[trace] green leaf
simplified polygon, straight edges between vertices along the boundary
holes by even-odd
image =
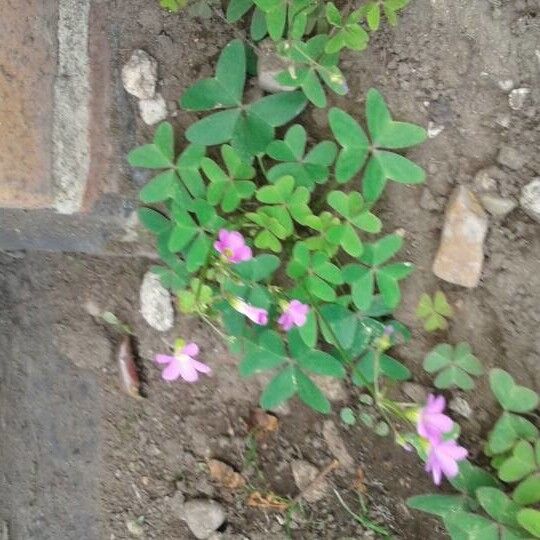
[[[326,4],[325,10],[325,14],[328,22],[334,26],[341,26],[341,16],[340,12],[334,3],[330,2]]]
[[[434,382],[435,387],[442,389],[457,387],[465,391],[473,389],[475,385],[473,379],[466,373],[456,365],[452,365],[440,372],[435,379]]]
[[[205,185],[199,169],[206,152],[206,147],[199,145],[189,144],[180,155],[177,160],[176,166],[177,172],[186,188],[190,192],[193,197],[203,197],[205,193]]]
[[[398,361],[388,355],[382,354],[379,360],[379,374],[382,374],[395,381],[403,381],[409,379],[411,375],[411,373],[409,369]],[[355,370],[360,372],[369,383],[373,383],[375,379],[375,363],[376,353],[370,349],[364,356],[355,366]]]
[[[514,501],[518,504],[523,506],[528,505],[532,505],[540,502],[540,473],[536,473],[538,474],[532,475],[521,482],[515,489],[512,496]]]
[[[330,343],[337,345],[345,349],[349,349],[352,345],[354,340],[358,323],[358,320],[355,314],[343,306],[336,304],[328,304],[321,307],[319,311],[322,320],[320,325],[322,330],[326,330],[326,340]],[[337,338],[337,343],[334,342]]]
[[[395,234],[391,234],[386,236],[374,243],[365,245],[364,252],[360,258],[362,262],[371,266],[377,266],[385,262],[394,256],[401,248],[403,244],[403,238],[399,235]]]
[[[418,510],[442,517],[450,513],[465,511],[469,509],[465,499],[461,496],[453,495],[425,494],[427,495],[414,496],[407,499],[407,504],[410,508]]]
[[[319,276],[311,275],[306,278],[305,284],[308,291],[316,297],[322,300],[327,302],[331,302],[335,300],[336,296],[334,289],[323,280]]]
[[[518,514],[517,519],[520,525],[527,531],[537,538],[540,538],[540,511],[532,508],[522,509]]]
[[[292,92],[283,92],[267,96],[247,106],[249,112],[259,117],[272,127],[278,127],[287,123],[303,111],[307,102],[304,96],[301,92],[294,91]]]
[[[342,183],[350,180],[361,169],[365,162],[367,155],[369,146],[369,142],[365,133],[358,123],[351,116],[341,109],[335,107],[330,109],[328,117],[330,126],[335,138],[342,148],[338,156],[336,164],[336,178],[338,182]]]
[[[425,182],[425,173],[423,169],[410,160],[398,154],[382,150],[376,150],[372,157],[377,161],[386,177],[397,182],[407,184],[415,184]]]
[[[366,115],[369,132],[373,141],[377,141],[377,140],[392,121],[391,116],[384,99],[381,93],[373,88],[368,91],[366,99]]]
[[[346,373],[344,367],[339,361],[329,354],[316,350],[308,350],[308,352],[297,358],[299,364],[302,369],[320,375],[328,376],[343,379]]]
[[[221,111],[208,116],[196,122],[189,127],[185,133],[187,139],[191,142],[206,146],[224,143],[230,141],[232,138],[241,114],[240,110],[236,109]]]
[[[519,481],[529,474],[535,471],[537,467],[535,459],[534,449],[530,443],[522,440],[516,444],[513,450],[512,456],[507,459],[501,466],[498,471],[499,478],[505,482],[509,483]]]
[[[328,400],[317,386],[313,382],[310,378],[305,375],[301,370],[297,369],[294,370],[297,386],[298,396],[303,402],[314,410],[327,415],[331,410],[331,406]]]
[[[397,279],[395,279],[391,273],[386,271],[385,266],[376,273],[376,279],[377,285],[386,305],[390,308],[394,309],[398,306],[401,299],[401,293]]]
[[[240,364],[239,369],[241,376],[247,377],[259,372],[273,369],[284,363],[287,359],[282,339],[277,333],[271,330],[265,330],[259,336],[257,343],[250,342],[247,348],[247,353]]]
[[[444,293],[441,291],[436,291],[433,301],[433,307],[436,312],[445,317],[452,317],[454,313],[453,308],[449,304]]]
[[[513,527],[519,527],[516,517],[517,513],[520,509],[520,506],[514,502],[504,493],[500,490],[492,487],[481,487],[476,492],[476,496],[480,504],[487,514],[498,522]]]
[[[312,308],[307,317],[306,322],[303,326],[299,328],[299,333],[303,340],[305,344],[312,348],[314,348],[317,342],[318,330],[317,325],[317,321],[315,313]]]
[[[428,373],[434,373],[448,366],[452,363],[453,353],[453,349],[451,345],[443,343],[445,344],[440,344],[435,347],[426,355],[423,366]]]
[[[242,18],[249,10],[253,5],[253,0],[230,0],[227,6],[226,14],[226,18],[228,22],[232,23],[236,22]]]
[[[537,407],[539,401],[538,394],[532,390],[520,385],[516,384],[512,376],[502,369],[492,369],[489,376],[491,389],[498,401],[505,410],[520,413],[529,412]]]
[[[267,254],[261,254],[247,261],[235,264],[231,269],[242,278],[249,281],[260,281],[268,279],[279,267],[281,262],[279,258],[273,255]]]
[[[263,392],[260,399],[260,406],[264,409],[268,410],[276,408],[291,397],[297,392],[298,386],[296,379],[296,369],[292,366],[288,366],[272,379]]]
[[[370,4],[369,10],[367,12],[366,17],[370,30],[375,31],[379,28],[380,20],[380,7],[378,3]]]
[[[170,169],[159,174],[155,177],[147,184],[143,188],[139,193],[139,197],[142,202],[149,204],[164,201],[173,197],[173,187],[179,181],[174,170]]]
[[[508,412],[504,412],[498,420],[489,434],[488,442],[490,450],[494,453],[501,453],[510,449],[518,439],[526,439],[531,440],[537,437],[538,431],[534,425],[526,419]]]
[[[343,422],[347,425],[354,425],[356,422],[356,418],[352,409],[348,407],[346,407],[341,409],[340,413],[340,417]]]
[[[471,464],[468,460],[463,460],[459,462],[459,472],[457,476],[449,479],[450,482],[455,489],[472,497],[474,497],[477,489],[483,487],[499,487],[499,484],[495,478],[486,471],[481,468]]]
[[[205,264],[208,255],[212,246],[212,243],[209,237],[205,234],[201,232],[197,236],[191,245],[186,255],[186,265],[188,272],[193,272],[195,271]]]
[[[386,124],[373,142],[378,147],[393,149],[401,149],[419,144],[426,140],[427,136],[426,130],[419,126],[409,123],[392,121]]]
[[[453,540],[499,540],[499,536],[498,527],[496,523],[481,516],[466,512],[456,512],[445,515],[443,519],[445,525]]]
[[[156,129],[154,136],[153,143],[141,146],[132,150],[128,155],[128,161],[131,166],[136,167],[155,169],[173,167],[174,153],[174,137],[172,125],[167,122],[162,122]]]
[[[141,223],[149,230],[155,234],[161,233],[165,231],[171,227],[171,221],[162,214],[157,211],[150,208],[143,208],[138,209],[138,216]]]

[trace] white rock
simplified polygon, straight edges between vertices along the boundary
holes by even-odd
[[[454,398],[449,402],[449,408],[454,412],[465,418],[470,418],[472,411],[470,404],[463,398],[458,396]]]
[[[317,467],[304,460],[294,460],[291,464],[291,468],[295,482],[299,490],[303,493],[303,497],[307,502],[312,503],[316,502],[324,497],[328,489],[328,484],[323,478],[309,489],[306,490],[319,474]]]
[[[458,186],[454,191],[447,206],[444,225],[439,248],[433,264],[433,272],[439,278],[454,284],[472,288],[478,285],[482,270],[484,254],[483,247],[488,225],[487,215],[473,193],[464,186]]]
[[[168,290],[164,288],[158,276],[149,270],[145,275],[143,279],[140,291],[141,314],[148,324],[159,331],[166,331],[172,328],[174,321],[174,314],[171,300],[171,296]]]
[[[122,67],[122,81],[125,89],[129,93],[140,99],[150,99],[154,96],[157,78],[157,64],[156,60],[143,50],[138,49],[134,51],[128,62]]]
[[[267,92],[273,93],[285,91],[291,91],[295,89],[294,87],[282,85],[274,79],[277,75],[288,68],[288,63],[275,52],[275,44],[272,40],[268,39],[263,41],[259,44],[257,69],[258,83],[260,88]]]
[[[434,122],[430,121],[428,122],[428,126],[427,133],[429,138],[433,138],[440,134],[444,129],[445,126],[436,124]]]
[[[520,110],[524,105],[527,99],[527,98],[531,91],[529,88],[518,88],[511,91],[508,98],[509,102],[509,106],[514,110]]]
[[[509,79],[505,79],[503,80],[499,80],[498,83],[499,88],[505,92],[509,92],[513,89],[514,84],[513,80]]]
[[[530,217],[539,222],[540,222],[540,177],[537,177],[523,188],[521,192],[520,204],[523,209]]]
[[[497,193],[488,193],[479,194],[480,200],[485,209],[493,216],[498,217],[504,217],[517,207],[517,202],[511,198],[500,197]]]
[[[186,502],[183,509],[183,518],[186,522],[189,528],[195,537],[200,540],[208,539],[224,522],[226,518],[226,514],[222,505],[212,500],[197,499]]]
[[[149,99],[141,99],[139,102],[139,109],[142,120],[148,125],[153,125],[166,119],[167,117],[167,108],[165,100],[161,94],[157,93],[155,96]]]

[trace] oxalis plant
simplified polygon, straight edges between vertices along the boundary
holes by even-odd
[[[519,492],[529,494],[514,503],[525,506],[512,524],[504,523],[502,511],[483,505],[476,488],[500,486],[497,479],[487,486],[477,483],[491,474],[467,462],[467,450],[458,444],[459,426],[445,414],[445,397],[431,394],[425,404],[397,402],[389,397],[392,387],[411,376],[409,369],[390,354],[392,346],[409,341],[410,331],[392,317],[401,300],[400,283],[414,270],[412,264],[398,260],[404,241],[401,233],[382,234],[383,225],[374,208],[389,181],[414,185],[425,180],[424,170],[401,153],[425,140],[426,130],[413,124],[394,120],[382,95],[373,88],[366,93],[364,111],[352,114],[334,106],[327,111],[329,140],[309,136],[302,124],[293,122],[310,102],[319,107],[327,105],[324,86],[341,95],[349,91],[337,63],[342,48],[362,49],[357,37],[378,27],[381,11],[394,23],[396,10],[408,3],[387,1],[366,3],[359,11],[339,10],[332,4],[297,2],[257,4],[252,14],[262,37],[268,32],[290,65],[276,79],[294,89],[249,101],[244,94],[248,66],[254,57],[251,45],[233,39],[220,53],[214,77],[199,81],[185,91],[179,102],[185,111],[208,112],[185,131],[188,144],[176,145],[172,125],[164,122],[155,131],[153,142],[134,149],[127,158],[132,166],[156,170],[156,176],[141,190],[140,222],[156,236],[157,250],[164,264],[152,269],[176,296],[180,311],[202,318],[225,340],[231,352],[239,357],[239,371],[244,378],[267,372],[270,379],[260,398],[261,407],[272,410],[295,396],[319,413],[328,414],[332,406],[318,385],[319,377],[348,378],[363,391],[360,404],[371,412],[359,416],[367,427],[382,436],[390,435],[406,450],[416,450],[437,486],[445,476],[463,493],[461,507],[452,499],[412,499],[409,505],[442,516],[452,538],[523,538],[534,533],[535,514],[537,473],[528,466]],[[502,471],[502,459],[519,461],[532,448],[536,468],[539,449],[529,421],[511,404],[493,430],[508,446],[489,445],[487,451]],[[481,375],[481,366],[470,366],[471,351],[461,343],[454,351],[448,344],[425,362],[430,372],[439,372],[437,386],[470,388],[469,375]],[[176,341],[173,352],[156,355],[164,380],[194,382],[212,369],[198,358],[199,346],[183,337]],[[472,536],[451,524],[454,513],[494,524],[497,536]],[[230,3],[227,17],[239,18],[253,7],[253,2]],[[342,419],[349,424],[357,420],[351,408],[342,412]],[[309,38],[320,25],[333,28]],[[537,406],[530,401],[526,413]]]

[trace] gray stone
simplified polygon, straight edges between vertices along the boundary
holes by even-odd
[[[463,398],[459,396],[455,396],[449,403],[449,407],[452,411],[461,416],[465,418],[470,418],[472,411],[470,404]]]
[[[496,192],[498,188],[497,179],[500,173],[503,173],[497,167],[491,166],[480,170],[475,174],[473,185],[474,183],[474,188],[477,193],[488,192]]]
[[[479,195],[480,200],[485,209],[493,216],[498,217],[504,217],[517,207],[517,203],[514,199],[502,197],[495,193],[484,193]]]
[[[540,177],[537,177],[523,188],[521,192],[520,204],[524,211],[532,218],[538,222],[540,222]]]
[[[429,392],[427,388],[420,384],[411,382],[406,382],[401,385],[401,389],[404,394],[410,399],[416,403],[421,404],[425,403]]]
[[[437,124],[431,121],[428,122],[428,126],[427,133],[429,138],[434,138],[438,135],[443,131],[445,126]]]
[[[182,517],[186,522],[189,528],[195,537],[200,540],[208,539],[224,522],[226,518],[226,514],[222,505],[213,500],[195,499],[185,503]]]
[[[340,435],[337,427],[333,421],[329,420],[324,422],[322,431],[324,439],[330,451],[345,469],[353,469],[355,464],[353,459],[347,449]]]
[[[319,471],[314,465],[304,460],[294,460],[291,464],[291,469],[296,484],[299,490],[303,493],[303,497],[307,502],[312,503],[316,502],[325,497],[328,489],[328,484],[323,478],[310,488],[307,489],[313,481],[317,478]]]
[[[503,80],[499,80],[498,83],[499,88],[505,92],[509,92],[513,89],[514,85],[514,84],[513,80],[509,79],[505,79]]]
[[[437,211],[441,209],[440,205],[435,198],[431,192],[428,188],[423,188],[419,204],[421,208],[430,211]]]
[[[154,97],[157,79],[157,63],[155,59],[143,50],[138,49],[134,51],[129,60],[122,68],[122,82],[127,92],[136,97],[143,100],[150,99]]]
[[[518,110],[522,109],[531,91],[529,88],[518,88],[511,91],[508,98],[510,108],[514,110]]]
[[[271,93],[294,90],[294,87],[286,86],[281,84],[275,80],[275,76],[287,69],[289,65],[286,61],[275,52],[275,44],[272,40],[268,39],[263,41],[259,44],[257,69],[258,79],[258,83],[261,89]]]
[[[507,145],[503,145],[498,154],[497,159],[498,163],[507,167],[513,170],[517,170],[521,168],[526,162],[526,157],[516,149]]]
[[[141,314],[149,325],[159,331],[163,332],[171,329],[174,322],[174,314],[171,300],[171,296],[168,290],[164,288],[158,276],[149,270],[145,275],[143,279],[140,291]]]
[[[441,240],[433,265],[433,273],[441,279],[462,286],[472,288],[478,285],[482,270],[484,254],[483,247],[488,225],[487,215],[473,193],[464,186],[458,186],[454,191],[447,206]]]
[[[141,99],[139,102],[139,110],[142,120],[148,125],[153,125],[166,119],[167,117],[167,106],[163,97],[160,93],[156,93],[155,96],[149,99]]]

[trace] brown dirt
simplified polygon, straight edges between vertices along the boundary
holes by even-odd
[[[145,538],[188,539],[191,535],[178,513],[178,492],[187,498],[208,497],[223,502],[228,514],[225,532],[240,538],[280,539],[289,531],[293,538],[367,538],[365,528],[355,523],[340,507],[331,488],[321,502],[306,505],[287,522],[282,514],[246,507],[246,496],[252,488],[294,498],[297,493],[289,463],[299,457],[323,469],[333,458],[321,434],[323,419],[295,403],[279,413],[279,430],[259,446],[256,454],[247,447],[247,419],[257,402],[260,383],[238,379],[235,361],[208,328],[193,320],[177,316],[176,331],[160,335],[148,327],[139,314],[138,288],[149,262],[135,259],[104,260],[66,256],[31,255],[21,259],[2,258],[0,269],[5,314],[17,309],[21,294],[38,315],[34,324],[52,328],[53,345],[72,370],[84,373],[98,386],[99,460],[89,472],[99,478],[101,539],[131,539],[125,522],[142,516]],[[501,221],[491,220],[482,281],[477,289],[467,290],[440,282],[430,271],[442,224],[444,204],[454,184],[471,182],[476,170],[495,163],[500,145],[509,144],[526,157],[526,164],[516,171],[505,169],[506,180],[499,188],[504,195],[518,197],[520,188],[540,172],[540,161],[534,150],[538,140],[538,60],[534,50],[540,49],[538,6],[532,1],[413,0],[397,28],[378,32],[366,53],[347,55],[343,65],[352,92],[349,97],[332,101],[359,116],[365,91],[373,85],[382,91],[396,117],[427,125],[428,121],[444,126],[444,131],[410,155],[429,171],[427,185],[441,209],[428,212],[419,205],[423,187],[390,186],[380,207],[387,232],[403,227],[407,236],[406,256],[419,268],[405,284],[404,300],[397,317],[413,329],[413,341],[398,354],[426,385],[430,383],[421,370],[422,356],[437,342],[467,340],[486,367],[504,366],[522,383],[540,387],[538,324],[540,320],[539,226],[518,209]],[[195,117],[176,109],[175,100],[191,82],[210,73],[219,50],[234,34],[218,17],[205,22],[165,13],[149,0],[118,0],[110,5],[109,37],[115,65],[120,66],[136,47],[145,49],[158,60],[162,89],[180,134]],[[357,427],[344,429],[335,413],[332,417],[353,459],[364,470],[370,518],[391,529],[397,539],[445,538],[436,524],[405,508],[405,497],[431,489],[417,458]],[[112,312],[133,326],[144,371],[146,399],[136,401],[120,392],[113,355],[119,337],[90,316],[84,306],[87,301]],[[214,376],[196,385],[164,384],[150,358],[165,350],[178,333],[203,345],[201,355],[214,369]],[[420,293],[433,291],[442,288],[458,312],[448,332],[427,336],[413,315]],[[148,139],[152,132],[138,120],[137,104],[117,87],[112,122],[123,136],[125,150]],[[471,420],[463,422],[466,440],[477,452],[496,411],[483,381],[477,393],[465,396],[475,411]],[[205,464],[208,457],[220,458],[244,474],[250,487],[235,494],[210,482]],[[517,112],[509,108],[507,95],[497,83],[506,79],[533,89],[526,106]],[[328,479],[352,506],[354,471],[339,470]],[[310,111],[302,121],[322,138],[327,131],[319,113]],[[133,194],[147,177],[120,164]],[[39,357],[39,344],[28,343],[30,358]],[[355,403],[355,389],[347,388],[347,404]],[[510,127],[502,128],[496,121],[508,114]],[[15,327],[29,328],[23,319],[11,321]],[[13,371],[14,380],[21,380],[25,371]],[[20,538],[49,538],[21,534]],[[4,338],[13,327],[5,324]]]

